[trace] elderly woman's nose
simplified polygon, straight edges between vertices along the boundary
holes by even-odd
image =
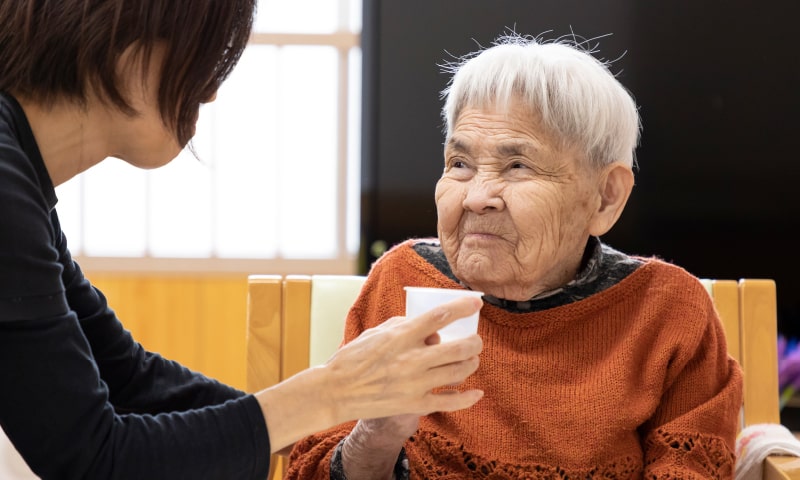
[[[502,188],[501,182],[497,180],[484,180],[476,178],[469,185],[463,203],[464,208],[478,213],[487,211],[502,210],[504,207],[504,202],[501,196]]]

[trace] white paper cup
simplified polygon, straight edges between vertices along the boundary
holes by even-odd
[[[427,312],[440,305],[464,296],[482,298],[483,292],[469,290],[406,286],[406,317],[416,317]],[[479,317],[479,311],[472,315],[454,321],[438,331],[442,343],[465,337],[477,332]]]

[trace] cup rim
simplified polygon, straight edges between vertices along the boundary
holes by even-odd
[[[467,289],[432,287],[410,286],[405,286],[403,287],[406,292],[410,291],[427,292],[435,292],[440,293],[457,292],[461,295],[480,297],[484,296],[484,292]]]

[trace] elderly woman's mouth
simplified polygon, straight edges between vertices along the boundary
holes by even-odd
[[[502,239],[502,237],[496,233],[486,232],[469,232],[464,235],[463,238],[464,241],[483,242],[494,241]]]

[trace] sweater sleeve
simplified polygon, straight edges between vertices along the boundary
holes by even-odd
[[[642,428],[642,434],[645,459],[645,478],[658,479],[686,478],[691,479],[733,479],[735,439],[742,401],[742,375],[740,367],[728,354],[722,325],[709,299],[702,308],[695,310],[700,312],[699,330],[695,341],[685,342],[686,337],[692,338],[692,328],[687,328],[680,332],[676,329],[670,334],[683,336],[684,342],[675,340],[672,344],[688,347],[674,355],[670,364],[664,393],[658,407],[650,419]]]
[[[331,469],[331,462],[338,445],[350,432],[356,423],[349,422],[322,432],[309,436],[296,443],[290,454],[289,461],[289,468],[284,479],[291,480],[331,480],[336,478]]]

